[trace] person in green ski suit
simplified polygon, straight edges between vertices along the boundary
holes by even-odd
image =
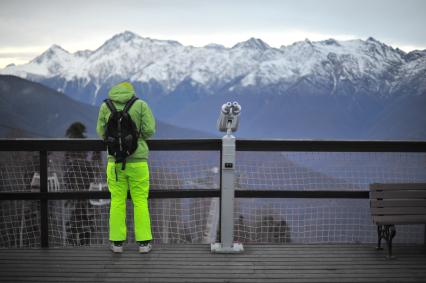
[[[129,187],[134,208],[134,222],[135,238],[139,245],[139,252],[144,253],[151,251],[151,242],[152,238],[149,212],[148,208],[149,176],[148,160],[149,150],[146,142],[155,132],[155,120],[149,107],[145,101],[138,98],[131,107],[128,112],[130,116],[140,131],[137,150],[126,159],[126,165],[123,171],[120,163],[115,163],[114,156],[108,155],[107,172],[107,181],[111,197],[109,225],[109,238],[112,243],[111,248],[113,252],[122,252],[122,242],[126,240],[126,206],[127,192]],[[136,94],[132,84],[128,82],[122,82],[112,87],[107,95],[112,101],[118,112],[122,110],[127,102]],[[100,107],[96,130],[99,136],[104,139],[106,126],[111,113],[105,102]]]

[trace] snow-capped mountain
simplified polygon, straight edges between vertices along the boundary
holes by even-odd
[[[160,119],[182,125],[190,120],[196,129],[204,129],[208,123],[214,125],[210,120],[216,119],[217,105],[224,101],[237,98],[246,102],[246,107],[256,109],[251,115],[252,123],[263,123],[259,113],[267,117],[272,111],[279,112],[284,108],[277,106],[284,103],[295,103],[292,97],[299,97],[298,107],[307,109],[312,101],[318,99],[319,104],[324,103],[324,113],[353,113],[348,119],[358,119],[360,123],[369,123],[395,99],[402,96],[418,96],[426,93],[426,50],[407,53],[387,45],[375,39],[339,41],[332,39],[314,42],[307,40],[274,49],[261,39],[251,38],[230,48],[214,43],[201,47],[185,46],[175,41],[149,39],[127,31],[114,36],[94,51],[87,50],[70,53],[56,44],[27,64],[17,66],[12,65],[0,70],[0,74],[9,74],[35,81],[62,92],[77,100],[97,106],[106,96],[109,89],[113,84],[125,80],[132,81],[141,97],[149,102]],[[207,120],[191,118],[194,112],[215,102],[214,112],[204,111]],[[314,97],[305,101],[303,97]],[[343,127],[334,130],[342,131]]]
[[[109,86],[118,81],[129,79],[134,82],[157,86],[162,94],[170,94],[182,83],[189,80],[191,84],[201,88],[207,93],[241,91],[248,87],[274,87],[273,91],[282,94],[289,90],[293,92],[303,86],[304,93],[311,88],[315,92],[334,94],[345,93],[349,86],[351,93],[364,93],[386,95],[401,84],[399,80],[406,80],[413,70],[425,70],[424,60],[426,52],[414,52],[407,54],[371,38],[364,40],[337,41],[332,39],[315,42],[307,40],[277,49],[271,47],[260,39],[252,38],[228,48],[213,43],[204,47],[184,46],[175,41],[156,40],[139,36],[131,32],[127,31],[111,38],[95,51],[86,50],[70,53],[55,44],[45,52],[27,64],[18,66],[10,66],[0,71],[1,74],[11,74],[43,83],[78,99],[93,104],[100,101],[97,96],[105,97],[105,85]]]

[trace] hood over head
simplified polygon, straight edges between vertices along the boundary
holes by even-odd
[[[132,84],[129,82],[122,82],[113,86],[110,90],[108,94],[108,97],[115,102],[121,103],[125,103],[132,98],[135,94],[134,88]]]

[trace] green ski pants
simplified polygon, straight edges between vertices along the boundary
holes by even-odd
[[[149,170],[147,162],[126,163],[125,169],[121,171],[122,165],[121,163],[108,162],[107,167],[107,179],[109,190],[111,194],[111,199],[109,225],[109,239],[112,241],[122,241],[126,240],[126,208],[127,192],[130,187],[131,198],[133,202],[134,212],[134,219],[135,241],[147,241],[152,239],[150,217],[148,207],[149,179]]]

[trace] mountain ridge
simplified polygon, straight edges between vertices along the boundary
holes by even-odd
[[[312,42],[308,39],[278,48],[272,47],[260,39],[251,38],[236,44],[230,48],[219,48],[185,46],[176,41],[154,39],[142,37],[128,30],[112,37],[94,51],[79,51],[70,53],[59,46],[54,45],[27,64],[16,66],[10,66],[0,70],[0,73],[15,75],[41,83],[72,96],[76,87],[80,89],[86,88],[86,97],[77,95],[76,99],[89,104],[99,104],[101,100],[96,97],[106,97],[105,85],[109,86],[123,80],[128,80],[148,85],[155,84],[161,88],[160,95],[170,94],[186,81],[191,80],[193,85],[199,85],[206,94],[216,93],[221,90],[228,92],[244,92],[245,88],[253,86],[259,87],[277,85],[274,90],[278,95],[298,87],[299,82],[314,75],[317,83],[332,82],[325,91],[336,95],[345,91],[336,91],[337,86],[349,84],[353,87],[364,81],[371,82],[363,85],[367,92],[389,95],[395,85],[402,85],[399,79],[404,77],[395,75],[408,63],[426,57],[426,50],[406,53],[383,43],[371,37],[364,41],[359,39],[343,41],[332,39]],[[421,64],[419,73],[426,68]],[[88,90],[94,92],[89,95]]]
[[[215,44],[200,47],[186,46],[176,41],[151,39],[126,31],[112,37],[94,51],[87,50],[71,53],[55,45],[27,64],[3,68],[0,73],[10,73],[39,83],[61,92],[78,101],[97,106],[106,98],[111,86],[125,80],[133,82],[137,95],[147,101],[159,119],[175,126],[216,134],[215,126],[219,108],[223,102],[237,100],[243,107],[243,120],[238,134],[246,138],[378,139],[390,139],[395,138],[426,139],[424,112],[426,100],[419,98],[426,95],[426,50],[418,50],[407,53],[372,38],[341,41],[330,39],[319,41],[303,40],[280,48],[272,47],[260,39],[252,38],[236,44],[230,48]],[[411,125],[404,128],[404,122]]]

